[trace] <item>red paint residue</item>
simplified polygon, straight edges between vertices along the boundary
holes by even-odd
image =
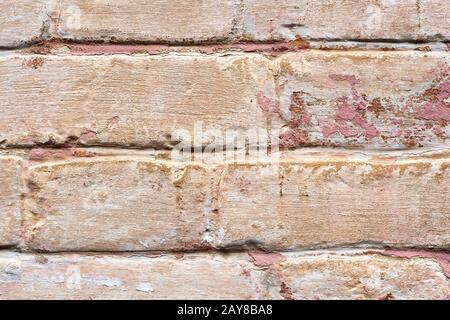
[[[45,61],[42,57],[35,57],[28,59],[24,60],[23,65],[23,66],[34,69],[38,69],[44,65]]]
[[[289,129],[287,132],[280,134],[279,141],[280,146],[287,148],[294,148],[302,145],[308,142],[308,134],[306,130],[298,129],[300,128],[296,128],[294,129]]]
[[[378,300],[395,300],[395,298],[392,293],[388,293],[378,298]]]
[[[273,264],[283,262],[287,260],[287,258],[281,254],[279,253],[268,253],[268,252],[253,250],[255,251],[251,251],[247,254],[252,258],[252,263],[256,265],[258,267],[268,267],[272,265]]]
[[[333,74],[328,77],[334,81],[345,81],[349,83],[351,87],[352,95],[351,100],[349,97],[343,96],[337,99],[337,107],[334,119],[321,121],[321,127],[324,137],[327,138],[335,134],[339,134],[346,138],[357,138],[363,136],[370,140],[376,137],[380,136],[380,131],[376,128],[374,124],[369,123],[366,119],[366,113],[369,107],[363,97],[359,94],[356,86],[361,82],[355,75],[337,75]]]
[[[284,282],[282,282],[281,285],[280,291],[280,295],[286,300],[294,300],[292,289]]]
[[[442,127],[438,126],[434,126],[432,130],[435,135],[442,138],[445,138],[446,135],[444,129],[443,131]]]
[[[251,270],[246,268],[243,268],[243,270],[242,274],[246,277],[250,277],[251,275]]]
[[[445,275],[450,278],[450,252],[436,252],[430,251],[396,250],[386,250],[382,252],[383,255],[404,258],[431,258],[437,260],[441,266]]]
[[[30,151],[29,160],[32,161],[40,161],[48,159],[65,159],[71,156],[73,154],[72,153],[70,149],[53,149],[35,148],[37,149],[33,149]]]
[[[159,54],[168,53],[170,49],[169,45],[137,45],[115,44],[69,44],[68,47],[73,55],[97,55],[130,54]]]
[[[79,140],[86,142],[96,140],[98,135],[97,132],[90,130],[84,130],[80,135]]]
[[[341,75],[333,74],[329,76],[330,79],[336,81],[346,81],[352,86],[354,86],[360,83],[360,80],[354,75]]]
[[[66,44],[73,55],[89,55],[136,54],[148,54],[153,55],[174,52],[198,52],[207,54],[211,54],[220,52],[229,51],[255,52],[266,53],[273,55],[286,52],[294,52],[304,50],[309,48],[309,44],[305,39],[298,38],[290,42],[264,43],[254,43],[250,42],[229,44],[188,46],[156,45],[107,44],[100,44]]]
[[[279,102],[272,99],[266,96],[261,92],[258,92],[256,96],[257,104],[261,110],[268,113],[271,112],[279,112],[280,108]]]
[[[450,81],[446,81],[433,90],[429,90],[427,97],[429,101],[426,102],[422,109],[416,112],[416,118],[421,119],[438,121],[442,120],[446,121],[450,121],[450,102],[448,101],[450,97]]]
[[[30,151],[29,160],[39,162],[37,161],[54,160],[61,160],[68,159],[73,157],[77,158],[82,157],[93,157],[97,155],[93,152],[79,149],[71,148],[61,148],[57,149],[45,148],[35,148]]]
[[[307,103],[308,95],[303,92],[293,92],[291,95],[291,101],[289,106],[290,116],[289,126],[288,130],[279,135],[279,143],[281,147],[289,148],[293,148],[307,144],[309,140],[309,132],[308,128],[312,126],[312,118],[311,114],[307,111]]]
[[[434,104],[430,102],[429,102],[427,103],[426,103],[422,110],[421,110],[416,113],[416,117],[419,119],[429,120],[433,120],[437,121],[441,120],[450,121],[450,106],[447,106],[442,103]]]

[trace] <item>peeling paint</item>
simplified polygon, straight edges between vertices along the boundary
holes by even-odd
[[[271,253],[262,251],[258,251],[254,250],[256,251],[251,251],[248,253],[252,260],[252,263],[256,265],[255,266],[264,268],[267,267],[271,266],[273,264],[280,263],[286,261],[287,259],[285,256],[279,253]]]
[[[431,258],[437,260],[441,266],[445,275],[450,279],[450,253],[446,252],[421,251],[409,250],[386,250],[381,252],[383,255],[396,257],[403,258]]]

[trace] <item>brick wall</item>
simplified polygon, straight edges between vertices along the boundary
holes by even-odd
[[[332,0],[315,1],[293,0],[174,0],[17,0],[0,4],[0,299],[107,299],[111,298],[162,299],[448,299],[450,295],[450,146],[450,1],[440,0]]]

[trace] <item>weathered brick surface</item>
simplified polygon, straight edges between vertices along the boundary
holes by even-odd
[[[445,53],[397,52],[348,52],[312,50],[284,55],[274,62],[255,54],[222,57],[196,54],[150,57],[87,56],[77,57],[6,56],[0,59],[0,69],[7,80],[2,82],[3,96],[0,106],[4,111],[0,121],[1,135],[7,145],[31,145],[41,143],[60,144],[77,142],[86,145],[154,146],[169,148],[180,139],[190,145],[190,138],[173,136],[175,131],[184,130],[193,135],[196,121],[202,121],[203,130],[219,129],[224,136],[227,129],[281,129],[281,145],[288,148],[303,146],[352,146],[391,149],[443,145],[448,137],[450,117],[448,105],[449,89],[449,55]],[[206,144],[215,141],[211,136],[204,135],[202,139],[191,142]],[[276,74],[278,78],[277,89],[273,79]]]
[[[111,255],[34,255],[3,252],[0,256],[0,298],[5,299],[220,299],[418,299],[445,299],[449,292],[448,280],[443,273],[438,261],[431,258],[418,258],[408,259],[387,257],[375,253],[369,254],[349,252],[345,253],[320,253],[312,255],[286,254],[283,259],[270,261],[267,267],[262,269],[250,263],[251,259],[244,254],[190,254],[176,257],[171,255],[155,256]]]
[[[29,56],[15,55],[0,58],[0,73],[3,80],[0,85],[2,96],[0,103],[2,114],[0,121],[0,140],[6,140],[5,145],[33,145],[39,143],[62,144],[66,142],[90,145],[152,146],[167,147],[185,136],[170,138],[174,132],[187,131],[192,135],[195,121],[202,121],[203,129],[217,129],[224,130],[265,126],[265,117],[257,106],[256,93],[274,90],[267,59],[257,55],[236,56],[226,57],[191,54],[145,57],[107,56],[103,57],[93,56],[82,57],[62,56]],[[215,140],[204,136],[204,143]]]
[[[103,1],[70,0],[62,2],[55,14],[59,16],[55,28],[57,37],[86,41],[93,40],[164,42],[202,42],[250,40],[255,41],[292,40],[298,37],[310,39],[343,40],[401,40],[405,41],[428,40],[449,40],[450,32],[449,5],[447,0],[428,0],[424,1],[408,0],[404,1],[344,0],[307,1],[289,0],[274,1],[264,0],[231,0],[221,1],[219,5],[213,1],[203,1],[185,0],[176,2],[159,0],[150,2],[141,0],[107,2]]]
[[[0,4],[0,22],[1,26],[0,31],[0,47],[14,47],[21,46],[25,44],[41,40],[49,26],[48,14],[51,7],[51,0],[15,0],[13,1],[2,1]]]
[[[430,0],[421,0],[417,2],[419,7],[420,17],[420,27],[422,39],[426,39],[433,38],[439,40],[450,41],[450,1]]]
[[[0,287],[0,299],[430,299],[450,299],[450,208],[450,139],[450,0],[276,0],[152,0],[15,0],[0,3]],[[185,157],[175,153],[182,147]]]
[[[303,53],[287,54],[279,59],[279,87],[280,95],[279,108],[271,110],[272,114],[280,116],[286,126],[283,130],[280,143],[287,147],[311,145],[318,146],[362,146],[373,149],[387,148],[391,149],[441,145],[446,143],[450,133],[450,106],[448,101],[450,94],[450,56],[446,53],[392,52],[378,52],[374,51],[354,52],[326,51],[308,51]]]
[[[20,196],[22,191],[21,180],[22,163],[19,158],[11,157],[0,157],[0,247],[15,245],[19,242],[20,232]]]
[[[97,255],[51,255],[47,256],[1,253],[0,258],[0,299],[7,299],[193,299],[257,299],[260,295],[261,282],[257,272],[253,272],[251,277],[246,276],[243,270],[248,270],[250,265],[243,256],[235,256],[231,258],[219,256],[212,254],[190,255],[183,257],[165,256],[155,257],[124,255],[111,256]]]
[[[415,0],[397,1],[351,0],[327,1],[285,0],[278,1],[260,0],[224,0],[219,4],[210,0],[206,1],[186,0],[173,2],[161,0],[153,1],[138,0],[106,2],[102,0],[89,1],[85,0],[17,0],[13,5],[6,3],[1,5],[1,20],[3,28],[0,32],[0,47],[15,47],[49,38],[83,41],[139,42],[160,43],[234,42],[243,40],[256,41],[289,41],[298,37],[317,40],[385,40],[408,41],[448,41],[450,34],[449,2],[444,0]]]
[[[294,0],[282,0],[278,1],[262,0],[245,0],[244,19],[243,28],[245,36],[259,40],[292,40],[298,37],[313,39],[325,39],[329,40],[340,39],[390,39],[409,40],[416,39],[420,36],[419,15],[415,0],[397,1],[351,0],[324,0],[320,1]],[[437,1],[441,3],[446,1]]]
[[[379,299],[383,300],[394,299],[402,300],[409,299],[437,299],[442,300],[447,299],[449,292],[449,283],[437,261],[432,259],[403,259],[384,257],[376,254],[372,255],[352,255],[326,253],[313,256],[304,256],[293,254],[289,254],[286,261],[272,265],[268,272],[267,282],[270,288],[271,298],[300,299]]]
[[[445,159],[402,160],[398,159],[351,159],[319,155],[310,159],[290,161],[286,160],[279,164],[248,164],[223,166],[216,174],[221,176],[215,188],[215,201],[214,229],[217,233],[214,238],[217,246],[222,247],[260,246],[272,250],[298,249],[308,247],[332,247],[360,244],[447,248],[450,240],[449,183],[450,179],[449,162]]]
[[[41,165],[31,168],[29,180],[30,193],[26,201],[26,226],[24,234],[27,246],[32,249],[47,251],[117,251],[189,249],[202,247],[207,227],[208,188],[209,183],[205,169],[200,166],[162,163],[142,160],[113,159],[109,160],[84,160]]]
[[[67,0],[62,2],[59,12],[61,16],[57,30],[59,36],[66,39],[87,40],[139,41],[152,42],[191,42],[225,40],[229,39],[233,34],[239,9],[239,0],[224,0],[219,3],[213,0],[184,0],[178,1],[156,0],[151,1],[143,0],[116,0],[112,2],[101,0]]]

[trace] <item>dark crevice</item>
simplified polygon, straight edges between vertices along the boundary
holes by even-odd
[[[189,39],[178,41],[158,41],[120,40],[113,37],[102,39],[70,39],[50,38],[43,36],[41,38],[22,43],[16,46],[0,46],[0,50],[5,51],[18,50],[41,46],[68,45],[110,45],[131,46],[145,45],[166,46],[176,48],[190,47],[195,46],[202,47],[223,45],[229,47],[243,45],[267,45],[286,44],[290,40],[278,39],[280,40],[257,41],[242,39],[235,41],[230,41],[229,39],[217,38],[208,39],[207,41],[196,41]],[[381,43],[390,44],[421,45],[433,43],[440,43],[447,44],[448,40],[443,36],[426,39],[399,39],[379,38],[373,39],[331,38],[302,38],[302,40],[312,42],[321,42],[325,47],[327,43],[345,43],[366,44]],[[301,27],[301,24],[286,24],[285,27],[290,28]],[[45,27],[42,32],[47,32]]]
[[[266,245],[259,241],[255,240],[250,240],[246,241],[236,242],[231,245],[223,246],[201,245],[196,249],[183,249],[183,247],[164,250],[107,250],[94,250],[90,249],[82,250],[61,250],[49,251],[12,246],[0,247],[0,250],[6,250],[18,252],[26,254],[43,254],[48,255],[71,254],[82,254],[115,255],[172,255],[180,253],[187,254],[215,253],[220,254],[231,254],[246,253],[250,251],[255,250],[271,253],[271,252],[284,253],[302,253],[306,254],[311,253],[317,253],[318,251],[329,252],[338,252],[346,250],[360,250],[361,252],[377,254],[377,250],[393,250],[416,251],[421,251],[433,253],[450,253],[450,247],[446,246],[440,247],[422,245],[424,246],[416,245],[412,246],[385,244],[378,242],[366,241],[350,244],[343,243],[338,245],[316,245],[300,247],[293,247],[289,249],[274,246]]]

